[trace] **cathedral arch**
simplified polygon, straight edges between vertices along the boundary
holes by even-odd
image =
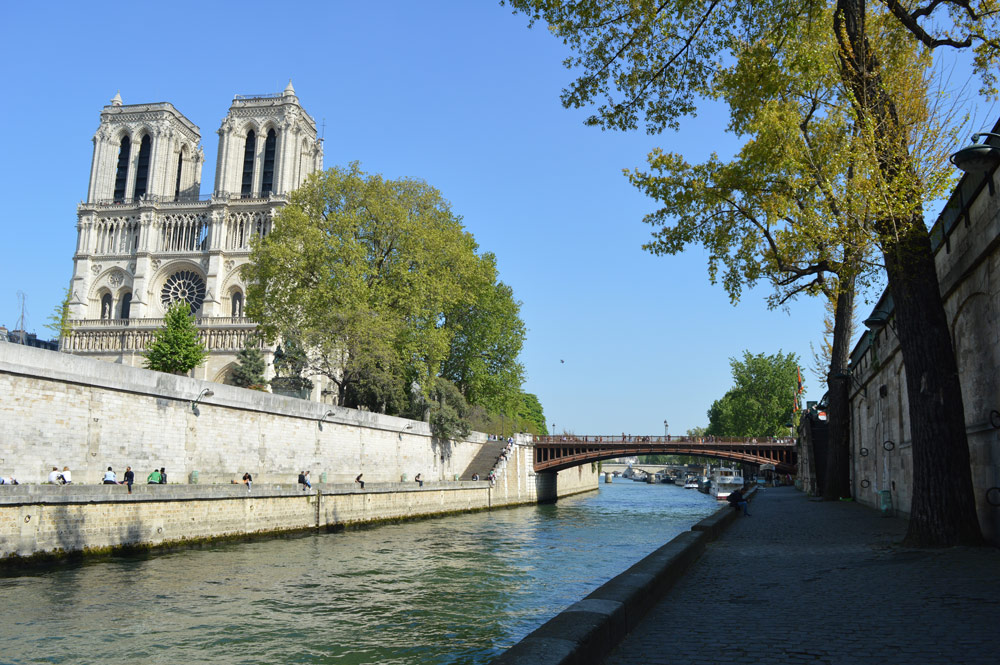
[[[277,142],[277,130],[273,127],[266,129],[262,167],[261,188],[261,196],[267,197],[274,189],[274,177]]]
[[[127,132],[123,131],[118,141],[119,145],[119,152],[117,161],[113,199],[116,203],[124,200],[127,185],[129,168],[131,160],[131,140]]]
[[[249,129],[246,135],[243,160],[241,187],[241,198],[247,198],[252,196],[253,188],[253,183],[254,165],[256,154],[256,133],[253,129]]]
[[[233,381],[233,372],[237,366],[237,362],[231,362],[221,369],[215,376],[212,382],[230,385],[235,385]]]
[[[103,289],[99,295],[99,318],[102,320],[109,320],[113,318],[113,296],[107,289]]]
[[[151,138],[149,132],[143,132],[139,144],[138,154],[136,158],[135,169],[136,174],[134,180],[132,198],[138,200],[145,196],[148,190],[149,172],[152,144]]]
[[[130,310],[132,298],[132,294],[131,289],[126,289],[119,295],[118,318],[125,320],[130,319]]]

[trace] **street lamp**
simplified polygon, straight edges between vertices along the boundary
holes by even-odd
[[[981,144],[976,144],[981,137],[990,137],[1000,140],[1000,134],[989,132],[981,132],[972,135],[971,139],[973,144],[954,153],[949,158],[952,164],[964,172],[971,174],[981,173],[985,175],[988,183],[990,196],[994,196],[995,192],[993,181],[990,175],[1000,164],[1000,147],[990,144],[985,141]]]
[[[214,391],[206,388],[202,390],[196,399],[191,402],[192,413],[198,414],[197,406],[203,397],[210,397],[214,396]]]

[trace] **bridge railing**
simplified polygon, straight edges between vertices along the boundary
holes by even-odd
[[[665,444],[669,443],[676,444],[683,443],[695,445],[719,444],[728,445],[795,445],[795,437],[734,437],[655,435],[579,435],[563,434],[561,435],[533,435],[533,442],[545,444],[570,444],[579,443],[588,444],[629,445],[655,443]]]

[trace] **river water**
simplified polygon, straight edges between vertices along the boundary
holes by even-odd
[[[237,543],[145,556],[119,557],[0,577],[0,663],[236,663],[435,664],[485,663],[556,614],[716,509],[716,500],[696,491],[617,479],[597,492],[561,500],[555,504],[508,509],[350,531]]]

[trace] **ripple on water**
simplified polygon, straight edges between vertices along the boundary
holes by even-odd
[[[713,498],[671,486],[621,483],[601,486],[601,492],[565,499],[555,504],[450,517],[340,533],[246,543],[230,543],[204,549],[68,565],[57,570],[0,578],[0,595],[5,619],[0,625],[1,660],[12,663],[233,663],[449,664],[485,662],[551,617],[717,508]]]

